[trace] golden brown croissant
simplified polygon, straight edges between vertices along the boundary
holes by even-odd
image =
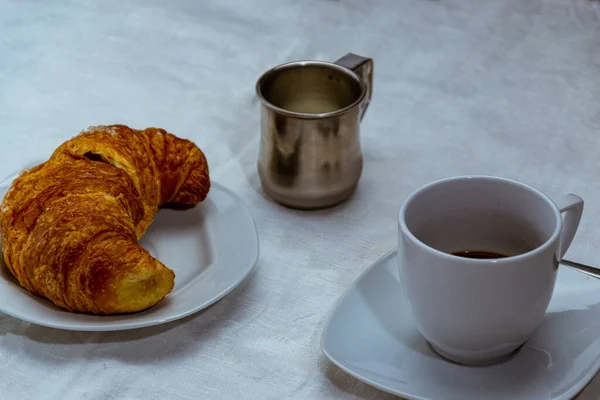
[[[0,207],[0,227],[4,259],[9,269],[23,287],[65,309],[96,314],[108,314],[140,311],[158,303],[174,288],[174,273],[139,245],[138,241],[150,224],[161,205],[172,204],[192,206],[204,200],[210,188],[208,167],[204,153],[190,141],[176,137],[162,129],[135,130],[122,125],[92,127],[59,146],[47,161],[29,170],[23,171],[13,182]]]

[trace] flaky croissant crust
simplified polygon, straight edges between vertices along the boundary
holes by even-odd
[[[0,230],[4,259],[9,269],[23,287],[35,294],[47,298],[56,305],[72,311],[100,314],[136,312],[157,304],[174,288],[174,273],[139,245],[138,241],[151,223],[160,206],[168,204],[192,206],[204,200],[210,189],[208,164],[203,153],[194,143],[157,128],[137,130],[122,125],[92,127],[60,145],[46,162],[23,172],[15,179],[0,206]]]

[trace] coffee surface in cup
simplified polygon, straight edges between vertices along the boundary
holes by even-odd
[[[466,258],[479,259],[492,259],[503,258],[508,257],[508,255],[500,253],[490,251],[480,250],[462,250],[460,251],[456,251],[452,253],[453,255]]]

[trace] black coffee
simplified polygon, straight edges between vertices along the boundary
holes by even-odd
[[[453,255],[467,258],[480,259],[491,259],[504,258],[509,256],[504,254],[489,251],[473,250],[465,250],[463,251],[457,251],[452,253]]]

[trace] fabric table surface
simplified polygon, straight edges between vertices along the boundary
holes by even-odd
[[[526,182],[554,197],[573,191],[587,201],[582,223],[567,258],[600,267],[600,3],[584,0],[471,0],[172,1],[0,1],[0,175],[8,176],[28,162],[45,160],[60,143],[91,125],[122,123],[137,128],[156,126],[193,140],[207,153],[213,179],[244,197],[255,219],[260,241],[260,258],[252,274],[236,290],[208,309],[178,322],[131,331],[100,333],[62,331],[36,326],[0,313],[0,399],[318,399],[337,398],[376,399],[394,398],[348,376],[325,359],[319,347],[324,321],[336,300],[367,267],[397,245],[397,211],[405,197],[423,184],[446,176],[489,173]],[[255,81],[264,70],[284,62],[302,59],[335,60],[349,51],[374,58],[374,96],[361,128],[365,168],[356,194],[338,208],[302,213],[277,205],[262,192],[256,169],[259,135],[259,105],[254,92]],[[600,398],[600,377],[596,377],[579,396],[582,400]]]

